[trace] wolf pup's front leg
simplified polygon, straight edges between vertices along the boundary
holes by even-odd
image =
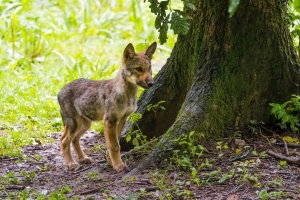
[[[115,120],[111,120],[109,117],[104,120],[104,132],[106,140],[107,150],[106,154],[107,160],[112,167],[118,172],[122,170],[126,167],[127,167],[123,162],[120,155],[120,148],[118,135],[117,131],[118,123],[120,123]]]

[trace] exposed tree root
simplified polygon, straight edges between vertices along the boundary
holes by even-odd
[[[133,176],[138,174],[144,170],[150,167],[154,167],[155,165],[154,158],[150,155],[146,157],[138,166],[133,169],[122,178],[124,179],[129,178]]]

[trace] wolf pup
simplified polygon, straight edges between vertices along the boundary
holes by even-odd
[[[150,88],[153,84],[151,65],[151,59],[156,49],[157,44],[154,41],[147,49],[140,53],[136,53],[132,43],[128,44],[124,51],[121,66],[116,77],[112,79],[98,81],[83,79],[79,79],[67,84],[60,92],[58,96],[58,100],[60,105],[60,110],[64,126],[64,133],[60,139],[60,143],[66,166],[72,171],[78,168],[79,164],[72,159],[70,148],[71,141],[79,163],[92,163],[93,161],[90,157],[86,156],[82,150],[79,143],[80,137],[90,128],[92,121],[100,120],[104,120],[104,133],[107,147],[106,158],[109,164],[118,172],[122,170],[126,167],[120,156],[120,152],[119,137],[126,120],[128,116],[136,110],[137,106],[136,101],[136,96],[139,85],[146,89]]]

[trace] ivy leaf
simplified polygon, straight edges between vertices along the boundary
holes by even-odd
[[[190,26],[189,23],[188,23],[186,18],[184,18],[176,12],[172,12],[172,17],[170,21],[171,27],[169,28],[173,29],[174,33],[177,34],[184,34],[184,35],[188,33],[189,27]]]
[[[239,4],[240,0],[230,0],[228,11],[230,15],[231,18],[234,14]]]

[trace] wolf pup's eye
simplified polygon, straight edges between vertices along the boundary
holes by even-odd
[[[135,68],[138,72],[142,72],[142,67],[138,67],[136,68]]]

